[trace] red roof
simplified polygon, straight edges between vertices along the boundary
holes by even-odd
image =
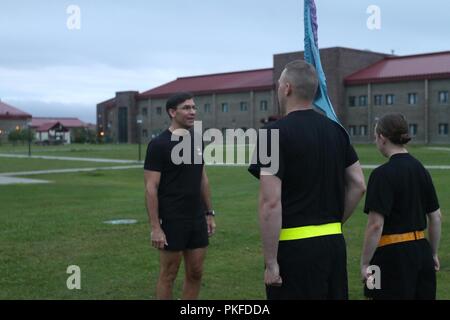
[[[0,118],[3,119],[24,119],[33,117],[31,115],[20,110],[5,103],[1,101],[0,102]]]
[[[350,85],[398,81],[413,80],[436,79],[450,78],[450,51],[443,52],[397,57],[388,57],[368,67],[350,75],[345,79],[345,83]]]
[[[31,125],[31,127],[36,128],[40,128],[43,124],[48,125],[53,124],[53,125],[59,122],[62,125],[67,128],[71,128],[86,127],[86,123],[83,122],[77,118],[41,118],[37,117],[35,118],[33,117]]]
[[[139,96],[140,99],[152,97],[166,97],[176,92],[183,91],[187,91],[199,95],[203,94],[236,92],[269,90],[274,87],[273,80],[273,68],[265,69],[205,75],[179,78],[173,81],[142,93]]]

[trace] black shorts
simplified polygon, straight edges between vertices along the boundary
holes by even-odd
[[[166,245],[164,249],[170,251],[182,251],[187,250],[207,247],[209,243],[206,217],[202,217],[194,220],[161,220],[161,227],[165,234],[168,245]]]
[[[272,300],[306,300],[310,299],[319,300],[329,299],[340,300],[348,299],[348,287],[346,257],[346,247],[344,237],[341,235],[331,235],[298,240],[284,241],[279,241],[278,260],[280,268],[280,273],[283,283],[281,287],[270,286],[266,286],[267,299]]]
[[[398,300],[402,299],[413,300],[434,300],[436,297],[436,274],[434,268],[434,262],[430,245],[426,239],[416,241],[412,241],[384,246],[377,249],[370,263],[380,268],[380,289],[373,288],[371,291],[364,284],[364,293],[366,297],[379,300],[389,300],[393,299]]]

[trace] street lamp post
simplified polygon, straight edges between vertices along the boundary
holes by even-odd
[[[142,115],[138,115],[136,119],[137,125],[137,130],[138,154],[138,161],[141,161],[141,130],[143,120],[143,116]]]
[[[31,132],[31,122],[30,120],[27,124],[28,128],[28,156],[31,157],[31,139],[32,141]]]

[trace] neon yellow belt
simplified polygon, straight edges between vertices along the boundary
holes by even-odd
[[[309,238],[323,236],[327,235],[342,234],[341,222],[332,223],[320,225],[302,226],[303,227],[287,228],[281,229],[280,237],[279,240],[282,241],[291,240],[295,240]]]

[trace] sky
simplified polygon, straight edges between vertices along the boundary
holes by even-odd
[[[303,0],[297,0],[108,0],[38,0],[0,0],[0,100],[36,116],[77,117],[84,121],[95,123],[96,104],[114,96],[116,91],[134,90],[142,92],[183,76],[267,68],[273,67],[273,54],[303,50]],[[316,0],[319,29],[319,48],[339,46],[373,51],[401,55],[450,50],[450,0],[409,1],[405,0]],[[380,8],[380,29],[371,30],[366,26],[371,14],[366,11],[371,4]]]

